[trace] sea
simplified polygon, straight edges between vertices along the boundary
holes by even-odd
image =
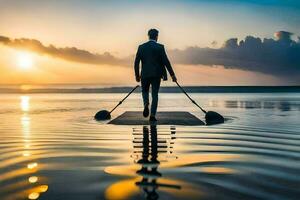
[[[84,92],[80,91],[74,92],[58,90],[29,92],[25,87],[25,91],[0,92],[0,199],[7,200],[30,199],[61,200],[70,200],[109,199],[113,200],[130,199],[138,200],[147,199],[173,199],[239,199],[262,199],[279,200],[300,198],[300,93],[287,91],[233,92],[193,92],[189,95],[205,109],[221,113],[226,119],[225,123],[210,126],[148,125],[116,125],[108,124],[109,120],[105,121],[94,121],[94,116],[97,111],[105,109],[110,110],[128,93],[129,87],[117,92]],[[177,92],[164,92],[159,94],[159,104],[158,111],[188,111],[205,122],[204,115],[184,94]],[[129,96],[112,114],[113,119],[127,111],[142,111],[143,107],[140,91]]]

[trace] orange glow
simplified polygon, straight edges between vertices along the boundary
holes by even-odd
[[[38,177],[34,176],[32,176],[28,178],[28,181],[31,183],[36,183],[38,181]]]
[[[182,197],[184,200],[187,196],[190,197],[196,197],[205,196],[205,194],[198,188],[194,188],[193,186],[186,182],[178,180],[174,180],[163,178],[158,178],[157,181],[158,187],[155,189],[159,190],[168,192],[168,193],[178,197]],[[129,179],[128,179],[120,181],[111,185],[106,189],[105,194],[106,199],[128,199],[134,195],[139,193],[140,192],[140,188],[136,185],[136,182],[140,181],[140,177]],[[177,186],[181,187],[177,189],[165,187],[159,187],[160,184],[176,186]]]
[[[41,192],[46,192],[48,190],[48,186],[46,185],[42,185],[38,187],[38,190]]]
[[[33,87],[30,85],[21,85],[20,88],[22,90],[29,90]]]
[[[25,153],[24,151],[23,156],[27,157],[31,155],[30,153],[26,152]]]
[[[32,199],[30,200],[34,199],[37,199],[40,195],[40,194],[36,192],[33,192],[28,195],[28,199]]]
[[[106,199],[113,199],[111,200],[118,199],[128,199],[133,195],[139,192],[139,188],[135,185],[135,182],[139,180],[139,178],[135,178],[133,179],[129,179],[121,181],[118,182],[113,184],[106,189],[105,194]]]
[[[201,171],[208,173],[223,174],[228,174],[236,172],[232,169],[227,168],[223,167],[201,167]]]
[[[46,192],[48,189],[48,185],[41,185],[36,187],[35,187],[29,190],[28,200],[29,199],[38,199],[40,195],[40,193]]]
[[[14,178],[16,177],[25,175],[33,173],[33,171],[31,170],[26,169],[28,168],[24,168],[20,169],[14,170],[13,171],[1,174],[0,181],[2,181]]]
[[[32,169],[36,167],[37,167],[38,164],[36,162],[34,163],[29,163],[27,166],[28,169]]]

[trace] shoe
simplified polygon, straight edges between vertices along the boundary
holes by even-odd
[[[143,115],[144,117],[148,117],[149,115],[149,106],[148,108],[149,104],[146,104],[144,108]]]
[[[156,116],[150,116],[149,121],[154,122],[156,122],[158,120],[154,117]]]

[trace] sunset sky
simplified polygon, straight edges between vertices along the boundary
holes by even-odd
[[[34,84],[75,83],[109,85],[134,85],[133,58],[139,44],[147,41],[147,29],[156,27],[160,31],[159,42],[165,45],[179,81],[186,85],[300,85],[300,44],[298,36],[300,36],[300,2],[296,0],[210,0],[194,1],[190,0],[180,1],[109,1],[89,0],[85,1],[73,0],[50,1],[18,0],[0,0],[0,84]],[[173,85],[169,82],[163,85]]]

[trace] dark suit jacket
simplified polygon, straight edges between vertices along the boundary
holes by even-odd
[[[146,78],[159,77],[164,79],[162,80],[167,80],[167,76],[166,69],[168,70],[171,76],[173,76],[174,72],[167,56],[163,45],[151,40],[139,46],[138,49],[135,60],[134,66],[135,72],[135,76],[139,76],[140,74],[139,64],[141,60],[142,65],[141,70],[141,79]]]

